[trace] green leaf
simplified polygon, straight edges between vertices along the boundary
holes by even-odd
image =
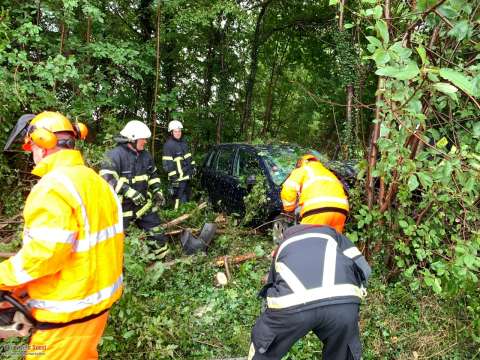
[[[417,5],[417,9],[419,12],[423,12],[432,6],[436,3],[436,0],[418,0]]]
[[[390,60],[390,56],[388,52],[382,48],[378,48],[372,56],[372,57],[376,63],[377,67],[381,67],[379,66],[384,65]]]
[[[454,86],[448,83],[441,82],[433,84],[433,86],[435,89],[448,95],[452,94],[458,91],[458,89]]]
[[[375,37],[371,36],[367,36],[366,38],[369,42],[371,44],[374,46],[379,48],[382,47],[382,44],[380,40],[379,40]]]
[[[468,77],[461,73],[457,71],[447,68],[443,68],[439,70],[439,75],[443,78],[452,82],[456,86],[462,90],[469,95],[478,97],[480,95],[474,93],[473,87],[473,83]]]
[[[373,10],[374,14],[374,18],[376,19],[380,19],[381,18],[383,14],[383,10],[382,6],[378,5],[377,4]]]
[[[344,29],[349,29],[354,27],[354,24],[350,23],[348,23],[344,25]]]
[[[390,46],[389,50],[392,51],[399,56],[400,59],[404,60],[408,59],[411,55],[412,54],[412,50],[403,46],[402,43],[403,42],[397,42]]]
[[[455,38],[459,42],[463,40],[471,30],[469,26],[469,24],[467,20],[462,20],[457,23],[447,34]]]
[[[408,182],[408,186],[410,190],[410,191],[414,191],[419,185],[419,183],[415,174],[412,174],[409,179]]]
[[[429,188],[432,186],[433,182],[432,178],[427,174],[423,172],[419,172],[418,174],[417,172],[417,177],[419,178],[420,182],[424,188]]]
[[[476,265],[476,260],[475,256],[474,256],[470,254],[466,254],[463,258],[463,261],[468,268],[474,270],[475,270],[478,268],[474,265]]]
[[[399,80],[409,80],[417,76],[420,72],[418,67],[416,63],[412,61],[408,63],[405,67],[401,68],[397,67],[387,66],[379,69],[374,73],[381,76],[386,76],[395,78]]]
[[[333,5],[337,5],[339,1],[340,0],[329,0],[329,6]]]
[[[452,165],[450,161],[446,161],[443,168],[442,173],[442,178],[443,176],[442,182],[445,184],[447,184],[450,180],[453,169]]]
[[[473,137],[477,138],[480,137],[480,121],[478,121],[473,124]]]
[[[388,27],[385,21],[383,20],[377,20],[375,26],[376,29],[379,35],[382,39],[384,44],[387,45],[389,42],[389,38]]]
[[[445,147],[448,143],[448,140],[444,137],[443,137],[436,143],[436,147],[441,149]]]
[[[458,14],[458,12],[454,9],[451,7],[446,5],[442,5],[437,9],[439,13],[446,17],[451,19],[455,18]]]
[[[420,56],[421,60],[422,60],[422,64],[428,64],[428,60],[426,55],[426,51],[424,47],[420,45],[421,46],[417,47],[417,51]]]

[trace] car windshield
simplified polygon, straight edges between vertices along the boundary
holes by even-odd
[[[320,161],[325,161],[326,157],[313,150],[304,148],[297,146],[288,146],[274,146],[261,149],[258,153],[265,161],[273,181],[276,185],[280,185],[283,183],[294,168],[299,157],[309,152],[313,152],[318,157]]]

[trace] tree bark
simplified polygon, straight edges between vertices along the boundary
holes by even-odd
[[[152,129],[151,154],[154,162],[155,156],[155,144],[156,138],[157,116],[157,107],[158,89],[160,66],[160,26],[161,6],[161,2],[158,0],[157,7],[156,35],[156,70],[153,102],[152,121]]]
[[[347,84],[346,88],[347,96],[346,119],[346,123],[345,125],[347,129],[348,129],[350,133],[346,135],[346,140],[351,142],[353,139],[352,133],[353,131],[352,108],[354,92],[354,88],[353,84]],[[345,143],[345,152],[344,156],[347,160],[350,156],[350,149],[352,148],[353,144],[349,143]]]
[[[380,109],[380,105],[381,104],[385,78],[379,77],[378,81],[377,90],[376,103],[375,118],[375,122],[374,127],[371,134],[369,150],[368,157],[368,163],[366,184],[367,202],[369,209],[372,209],[374,201],[374,178],[372,174],[373,170],[375,167],[378,153],[377,142],[380,132],[380,128],[382,115]]]
[[[254,35],[251,44],[251,56],[250,71],[247,82],[246,86],[245,95],[245,100],[241,124],[241,133],[247,135],[247,141],[251,141],[251,133],[246,134],[250,126],[251,118],[251,114],[252,102],[254,90],[254,86],[256,78],[256,74],[258,65],[258,56],[260,44],[261,28],[262,24],[267,8],[271,1],[265,1],[262,5],[259,13],[257,17],[256,25]]]
[[[339,23],[338,25],[339,31],[344,31],[344,14],[345,0],[340,0],[339,5]]]

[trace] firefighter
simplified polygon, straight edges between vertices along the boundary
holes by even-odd
[[[341,181],[329,170],[312,154],[306,154],[300,158],[295,169],[291,173],[282,186],[281,197],[284,211],[288,212],[299,211],[302,224],[317,224],[328,225],[334,228],[342,234],[349,207],[348,199]]]
[[[118,198],[109,185],[97,174],[85,165],[80,152],[74,149],[76,138],[84,139],[88,129],[82,124],[73,124],[59,112],[43,112],[37,115],[25,115],[20,118],[5,147],[7,150],[19,134],[25,133],[23,149],[32,152],[35,165],[31,173],[41,178],[28,195],[24,209],[23,245],[16,255],[0,263],[0,290],[7,290],[13,293],[27,292],[32,315],[38,322],[30,339],[29,350],[41,349],[41,355],[36,352],[30,355],[26,352],[26,359],[67,359],[71,360],[98,359],[97,346],[106,325],[109,309],[121,296],[123,285],[122,269],[123,263],[123,242],[124,238],[121,208]]]
[[[300,224],[286,230],[284,238],[274,254],[267,282],[260,292],[260,296],[266,299],[266,309],[258,318],[252,330],[249,360],[277,360],[282,358],[297,341],[312,331],[323,343],[323,360],[360,360],[361,354],[358,321],[359,305],[366,292],[366,283],[371,271],[365,259],[357,248],[344,236],[331,227],[320,224]]]
[[[111,150],[107,152],[101,166],[100,175],[111,184],[115,191],[119,195],[122,202],[124,225],[127,229],[130,223],[135,222],[139,227],[147,232],[148,245],[155,250],[159,257],[163,257],[168,252],[167,239],[163,232],[160,219],[157,213],[158,209],[156,203],[163,207],[165,202],[156,168],[151,155],[145,148],[147,141],[151,136],[150,128],[142,122],[137,120],[133,120],[128,122],[120,132],[120,136],[116,138],[117,146]]]
[[[170,185],[170,193],[174,201],[174,208],[177,209],[180,203],[184,203],[189,201],[191,194],[190,181],[195,174],[195,162],[186,142],[182,137],[182,132],[183,126],[181,122],[177,120],[169,121],[168,128],[170,135],[163,147],[163,155],[162,160],[163,168],[167,174]]]

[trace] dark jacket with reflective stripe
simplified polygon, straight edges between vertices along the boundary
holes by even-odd
[[[118,194],[123,197],[122,204],[124,210],[128,210],[135,209],[133,202],[124,196],[127,191],[132,188],[143,194],[147,199],[148,193],[153,194],[160,190],[161,185],[153,159],[148,151],[143,151],[137,152],[128,147],[126,143],[120,143],[114,148],[106,153],[105,157],[101,165],[100,175],[109,182]]]
[[[371,270],[365,259],[357,248],[347,238],[330,227],[326,226],[297,225],[285,231],[285,236],[273,260],[267,283],[260,293],[260,295],[267,298],[267,306],[271,309],[286,309],[296,311],[326,305],[344,303],[360,303],[362,295],[361,285],[365,286]]]
[[[190,180],[192,176],[195,164],[186,142],[182,138],[178,140],[170,136],[165,143],[163,147],[163,153],[162,162],[163,168],[167,174],[169,180],[173,182]]]

